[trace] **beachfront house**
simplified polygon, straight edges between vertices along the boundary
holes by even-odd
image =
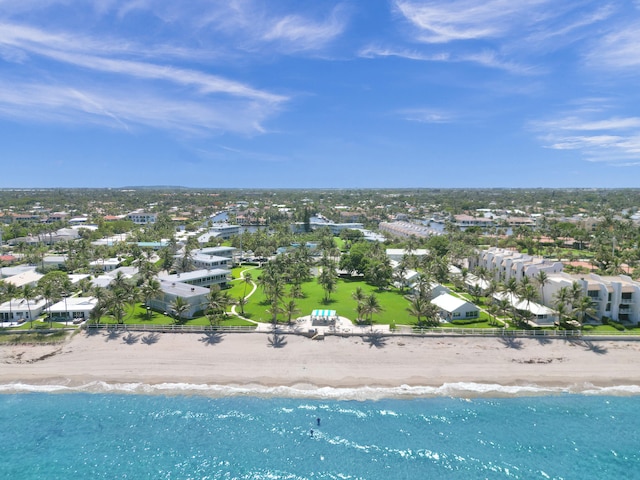
[[[159,278],[171,282],[180,282],[195,286],[205,287],[209,287],[212,285],[217,285],[222,289],[226,289],[231,281],[231,271],[223,268],[216,268],[212,269],[202,269],[174,274],[164,275],[159,275]]]
[[[181,282],[170,281],[161,278],[160,282],[162,293],[157,297],[148,302],[148,306],[160,312],[164,312],[168,315],[174,316],[175,314],[172,308],[172,303],[175,302],[176,298],[180,297],[187,302],[188,307],[182,315],[185,318],[192,318],[197,314],[201,314],[206,310],[207,302],[207,296],[211,290],[207,288],[199,286],[194,286]]]
[[[67,322],[80,323],[89,319],[91,312],[95,307],[98,301],[95,297],[68,297],[52,305],[48,310],[53,321],[62,322]]]
[[[472,303],[447,293],[443,293],[431,300],[431,303],[437,306],[442,319],[450,322],[455,320],[474,319],[479,317],[479,308]]]
[[[555,324],[558,320],[557,313],[552,309],[544,305],[539,304],[535,302],[523,300],[517,296],[506,292],[496,292],[492,297],[498,300],[507,300],[511,306],[513,308],[527,319],[528,322],[534,326],[550,326]]]
[[[38,298],[29,300],[23,299],[12,299],[1,304],[0,305],[0,321],[5,322],[13,322],[20,323],[37,319],[44,309],[47,302],[44,298]]]

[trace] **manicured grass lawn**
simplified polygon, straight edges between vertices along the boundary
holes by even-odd
[[[0,344],[28,344],[41,343],[43,344],[60,342],[66,339],[69,334],[68,331],[61,330],[51,333],[21,333],[0,335]]]
[[[336,291],[332,293],[329,302],[324,303],[324,291],[315,278],[305,283],[302,288],[305,298],[294,299],[300,311],[296,316],[302,316],[309,315],[313,309],[329,309],[336,310],[338,315],[343,316],[355,321],[356,317],[356,302],[351,296],[358,286],[368,295],[374,293],[383,309],[382,312],[373,316],[374,323],[385,324],[415,324],[416,318],[410,316],[406,310],[409,305],[408,300],[394,288],[382,292],[360,280],[339,279],[336,286]],[[266,322],[271,320],[271,315],[268,311],[269,305],[264,304],[265,298],[261,288],[258,288],[255,294],[250,298],[250,302],[245,306],[245,316],[254,320]],[[282,313],[277,317],[281,321],[286,321],[286,317]],[[289,302],[288,296],[285,301]]]
[[[74,327],[73,323],[71,322],[67,325],[63,324],[65,323],[52,322],[51,327],[48,321],[35,320],[33,323],[33,329],[44,329],[53,328],[51,329]],[[10,327],[6,330],[16,331],[25,330],[31,330],[31,322],[27,321],[16,327]]]
[[[255,283],[262,273],[261,269],[253,267],[243,267],[241,268],[234,268],[232,271],[234,278],[231,283],[230,289],[224,290],[233,298],[240,298],[250,293],[252,289],[252,284],[247,284],[239,278],[240,271],[244,270],[251,274],[253,283]]]
[[[583,325],[583,332],[588,333],[610,333],[608,332],[627,334],[640,334],[640,328],[637,327],[627,328],[623,331],[620,331],[610,325]]]
[[[128,309],[127,314],[123,319],[125,325],[170,325],[174,323],[174,319],[159,312],[151,310],[151,317],[148,316],[146,311],[141,304],[136,304],[133,309]],[[228,315],[226,319],[222,321],[220,325],[225,326],[250,326],[254,324],[246,321],[232,315]],[[211,324],[206,316],[202,316],[182,322],[185,325],[207,326]],[[115,319],[109,316],[101,317],[101,324],[116,324]]]
[[[220,322],[219,326],[255,326],[255,324],[242,319],[236,316],[232,315],[228,315],[224,320]],[[205,316],[201,317],[197,317],[184,323],[186,325],[209,326],[210,324],[209,319]]]

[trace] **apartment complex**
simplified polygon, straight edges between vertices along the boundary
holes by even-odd
[[[521,253],[516,251],[494,247],[485,250],[479,251],[476,256],[469,259],[469,269],[473,271],[482,266],[488,271],[494,280],[499,281],[506,281],[513,277],[518,281],[525,277],[534,278],[540,271],[544,271],[548,274],[559,273],[563,271],[563,264],[559,261],[552,261],[539,257]]]

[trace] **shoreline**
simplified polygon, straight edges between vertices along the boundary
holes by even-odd
[[[385,398],[448,397],[489,397],[570,394],[640,395],[640,373],[631,368],[640,361],[640,342],[620,340],[599,340],[455,337],[379,337],[374,340],[357,337],[327,337],[322,342],[295,335],[270,335],[254,333],[208,335],[187,333],[152,334],[101,332],[89,335],[81,332],[62,344],[35,346],[0,346],[0,393],[31,392],[77,392],[225,396],[252,396],[368,400]]]

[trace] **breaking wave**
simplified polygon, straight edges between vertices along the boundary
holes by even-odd
[[[589,383],[560,386],[518,385],[506,385],[467,382],[449,383],[438,386],[365,387],[353,388],[320,387],[302,384],[292,386],[230,385],[171,383],[148,384],[142,383],[110,383],[99,381],[76,385],[12,383],[0,384],[0,394],[23,393],[70,393],[74,392],[155,395],[198,395],[216,398],[246,396],[269,398],[303,398],[331,400],[364,400],[431,398],[439,397],[470,398],[513,397],[571,394],[609,396],[629,396],[640,395],[640,385],[597,386]]]

